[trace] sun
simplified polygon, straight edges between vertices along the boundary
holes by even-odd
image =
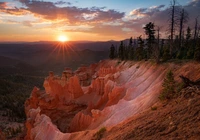
[[[58,41],[63,42],[69,41],[69,38],[68,37],[64,35],[60,35],[59,37],[58,35]]]

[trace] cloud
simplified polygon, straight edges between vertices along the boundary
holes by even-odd
[[[189,16],[189,21],[191,25],[192,23],[193,21],[194,23],[195,17],[196,19],[199,15],[200,17],[200,12],[199,14],[200,8],[200,0],[192,0],[188,5],[184,6],[184,9],[188,12]]]
[[[13,7],[15,8],[10,8],[6,5],[9,3],[5,2],[0,2],[0,12],[7,13],[13,15],[22,15],[27,14],[27,11],[25,9],[21,8]]]
[[[146,14],[147,8],[138,8],[140,9],[135,9],[131,11],[129,15],[132,16],[134,16],[138,18],[142,18],[142,17],[146,16]]]
[[[169,9],[164,5],[153,6],[148,8],[144,7],[133,9],[125,15],[125,13],[113,9],[109,9],[106,7],[99,7],[81,8],[74,6],[70,3],[61,0],[56,2],[38,1],[22,0],[18,0],[22,5],[23,3],[23,8],[18,6],[13,8],[8,7],[6,2],[0,2],[0,12],[7,13],[13,15],[22,15],[29,14],[33,15],[39,19],[49,23],[44,25],[48,27],[48,28],[52,28],[61,29],[68,32],[82,32],[99,34],[107,36],[118,36],[129,37],[130,33],[136,37],[140,35],[144,34],[144,30],[142,27],[149,22],[153,22],[157,25],[162,27],[161,32],[165,33],[168,25],[169,14],[168,16]],[[181,6],[189,13],[189,19],[188,26],[193,27],[194,22],[195,18],[199,15],[200,7],[200,0],[191,0],[187,5]],[[35,27],[37,24],[32,21],[26,20],[20,21],[22,25],[30,27]],[[37,25],[38,28],[42,26]]]
[[[70,2],[58,1],[53,4],[58,5],[62,5],[67,4],[68,5],[72,5],[72,3]]]
[[[156,13],[162,11],[160,10],[166,6],[164,5],[161,5],[157,6],[153,6],[149,8],[141,8],[135,9],[130,12],[129,16],[136,18],[143,18],[147,16],[151,16]]]
[[[7,7],[7,3],[5,2],[0,2],[0,9],[5,9]]]
[[[122,25],[116,26],[105,25],[99,24],[95,24],[95,26],[89,26],[91,25],[83,26],[81,25],[73,27],[74,26],[66,26],[66,27],[64,31],[67,32],[78,32],[91,33],[100,35],[109,36],[120,36],[124,35],[121,33],[123,32],[122,27],[123,27]]]
[[[165,8],[165,5],[161,5],[157,6],[153,6],[149,8],[141,8],[133,9],[126,18],[124,22],[124,27],[127,28],[131,29],[134,31],[133,34],[141,34],[141,36],[144,32],[144,30],[142,27],[146,24],[150,22],[154,22],[155,24],[156,25],[161,27],[162,37],[164,37],[166,36],[166,32],[169,25],[168,21],[169,19],[169,12],[170,8]],[[186,22],[185,27],[186,29],[188,25],[189,26],[192,28],[194,28],[194,24],[195,18],[199,15],[199,20],[200,22],[200,15],[199,13],[200,9],[200,0],[192,0],[186,5],[182,6],[188,14],[189,15],[189,19],[187,23]],[[180,6],[176,7],[178,8],[179,7],[180,9]]]
[[[113,20],[120,19],[126,14],[123,12],[119,12],[112,9],[106,11],[105,9],[104,11],[104,7],[98,8],[99,7],[85,8],[80,8],[73,6],[61,7],[57,7],[54,3],[50,2],[38,1],[34,1],[30,2],[29,0],[20,0],[20,2],[24,4],[27,7],[26,10],[32,13],[36,16],[38,16],[45,19],[50,20],[65,19],[67,22],[73,24],[71,23],[95,22],[111,21]],[[59,3],[63,3],[61,0]],[[92,18],[88,18],[91,16],[92,16]]]
[[[23,21],[22,23],[23,25],[28,27],[32,27],[31,21]]]
[[[193,0],[185,7],[200,7],[200,0]]]

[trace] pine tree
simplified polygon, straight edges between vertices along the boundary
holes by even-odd
[[[136,48],[136,52],[135,56],[136,54],[136,59],[138,60],[142,60],[143,59],[145,54],[144,53],[144,42],[141,36],[139,36],[138,39],[138,47]]]
[[[198,38],[197,41],[196,47],[194,55],[194,59],[198,61],[200,61],[200,38]]]
[[[110,59],[114,59],[115,57],[115,48],[113,44],[112,44],[110,48],[110,52],[109,57]]]
[[[160,51],[160,57],[162,58],[163,57],[164,49],[164,39],[161,40]]]
[[[143,29],[145,29],[145,33],[148,37],[147,38],[147,47],[148,45],[147,54],[147,59],[149,59],[151,57],[153,49],[153,45],[155,42],[155,31],[154,27],[155,27],[154,23],[150,22],[148,24],[147,23]]]
[[[164,50],[163,57],[163,61],[166,61],[170,59],[170,52],[169,47],[166,47],[165,45]]]
[[[174,97],[175,91],[175,82],[173,73],[170,69],[170,71],[168,71],[162,85],[163,86],[163,90],[160,95],[159,97],[161,100],[170,99]]]
[[[191,38],[191,30],[189,26],[188,25],[186,37],[186,41],[189,41]]]
[[[194,43],[193,48],[195,50],[194,57],[195,60],[200,61],[200,46],[198,45],[200,45],[199,41],[198,30],[198,16],[195,20],[195,25],[194,36],[194,40],[193,45]]]
[[[128,51],[129,47],[125,46],[124,45],[124,50],[123,57],[124,55],[124,60],[128,60],[128,56],[129,50]]]
[[[118,55],[119,59],[124,60],[124,45],[122,40],[121,43],[119,47]]]
[[[132,36],[129,41],[129,45],[127,50],[128,54],[128,58],[129,60],[133,60],[134,56],[134,50],[133,45],[133,41]]]
[[[192,44],[191,39],[192,35],[191,34],[191,30],[189,26],[187,29],[186,37],[185,42],[184,48],[185,46],[184,58],[191,59],[193,58],[194,54],[194,47],[190,44]]]

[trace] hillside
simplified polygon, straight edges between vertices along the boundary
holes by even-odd
[[[197,124],[198,117],[198,112],[197,107],[199,104],[196,99],[200,98],[198,94],[192,95],[191,99],[195,99],[191,107],[187,107],[186,102],[192,102],[188,99],[185,99],[184,93],[179,97],[184,97],[179,99],[175,99],[170,102],[163,103],[159,101],[158,97],[162,89],[162,82],[168,69],[174,72],[177,87],[181,81],[178,75],[183,75],[193,80],[196,80],[200,78],[200,64],[195,62],[181,63],[166,63],[158,65],[148,61],[134,62],[127,62],[114,60],[112,61],[105,60],[107,61],[101,61],[97,64],[93,64],[88,67],[83,66],[74,72],[68,68],[64,71],[61,77],[55,76],[53,72],[50,72],[48,77],[45,79],[44,84],[45,91],[42,91],[35,87],[32,92],[31,97],[25,102],[25,107],[27,118],[26,126],[27,130],[25,139],[47,139],[51,140],[58,139],[72,139],[76,140],[80,139],[100,139],[102,136],[105,139],[152,139],[158,137],[162,138],[169,137],[184,138],[183,132]],[[192,135],[194,129],[190,129],[185,137],[190,138],[199,138],[195,135]],[[189,125],[187,129],[182,127],[185,123]],[[179,119],[184,115],[183,120]],[[192,113],[193,117],[188,115]],[[200,132],[194,131],[195,134]],[[181,122],[185,120],[187,122]]]
[[[110,47],[113,42],[87,42],[83,43],[77,42],[69,42],[65,44],[61,44],[57,42],[50,42],[44,43],[44,44],[39,42],[35,44],[33,43],[10,44],[0,44],[0,67],[1,71],[9,74],[9,72],[12,73],[15,71],[30,71],[32,67],[33,70],[31,71],[35,71],[35,69],[39,71],[45,75],[47,74],[49,70],[53,70],[57,74],[61,73],[63,68],[65,67],[69,67],[75,70],[80,66],[83,65],[89,65],[93,63],[95,63],[103,59],[107,59],[109,55],[108,51]],[[15,66],[18,64],[22,64],[17,67]],[[114,44],[118,44],[115,41]]]
[[[121,123],[116,126],[109,128],[107,132],[104,133],[103,139],[108,140],[106,139],[112,140],[121,139],[126,140],[130,140],[135,139],[133,140],[154,139],[186,139],[195,140],[200,139],[200,116],[199,118],[200,113],[199,109],[200,105],[200,87],[194,87],[189,87],[183,90],[179,93],[181,93],[180,97],[172,100],[168,102],[164,102],[158,103],[154,105],[150,108],[143,112],[130,118],[122,123]]]

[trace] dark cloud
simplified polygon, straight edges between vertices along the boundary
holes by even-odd
[[[58,1],[53,4],[58,5],[62,5],[67,4],[68,5],[72,5],[72,3],[70,2]]]
[[[89,9],[93,10],[97,10],[101,9],[102,10],[106,8],[107,7],[98,7],[94,6]]]

